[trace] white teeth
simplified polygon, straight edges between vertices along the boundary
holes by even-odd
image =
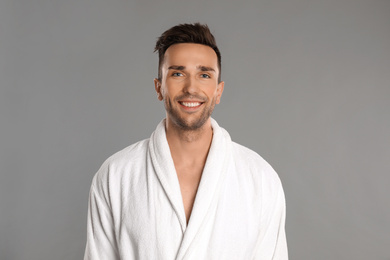
[[[187,107],[195,107],[200,105],[202,103],[198,102],[181,102],[181,104]]]

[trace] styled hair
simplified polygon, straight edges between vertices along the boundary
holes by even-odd
[[[166,51],[171,45],[181,43],[193,43],[205,45],[211,47],[215,52],[217,56],[218,60],[218,70],[219,68],[218,82],[222,81],[221,80],[221,55],[218,48],[214,37],[206,24],[195,23],[193,24],[180,24],[173,27],[164,32],[158,39],[155,46],[154,52],[158,51],[159,57],[158,78],[161,82],[162,76],[162,65],[164,61],[164,56]]]

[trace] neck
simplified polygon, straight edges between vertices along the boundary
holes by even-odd
[[[166,121],[166,134],[172,157],[176,165],[176,162],[187,163],[201,162],[205,163],[209,149],[211,145],[213,135],[213,131],[211,125],[211,121],[209,118],[206,122],[202,127],[196,130],[184,130],[177,126],[167,118]]]

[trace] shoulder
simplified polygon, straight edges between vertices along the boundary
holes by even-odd
[[[94,177],[92,184],[98,186],[102,183],[107,183],[108,179],[112,179],[114,177],[118,178],[122,174],[133,168],[144,164],[148,149],[149,139],[145,139],[143,140],[128,146],[125,148],[115,153],[106,159],[97,172]]]
[[[120,166],[124,164],[130,164],[138,162],[139,160],[143,160],[147,151],[149,142],[149,139],[145,139],[143,140],[128,146],[125,148],[115,153],[108,158],[104,163],[105,164],[113,166]]]
[[[281,183],[280,179],[278,175],[272,166],[262,157],[254,151],[244,146],[234,142],[232,142],[233,157],[235,162],[236,166],[242,174],[250,174],[246,177],[249,177],[256,183],[260,185],[264,188],[274,190],[279,190],[281,187]]]

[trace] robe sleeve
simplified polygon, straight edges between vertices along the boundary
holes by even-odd
[[[288,258],[288,253],[286,237],[285,230],[286,208],[285,202],[285,198],[283,190],[284,189],[280,189],[278,196],[278,208],[275,213],[272,226],[274,230],[277,230],[277,235],[275,245],[274,253],[272,259],[275,260],[287,260]]]
[[[262,225],[262,230],[258,238],[256,249],[253,259],[257,259],[280,260],[288,260],[288,252],[285,231],[286,207],[285,202],[285,198],[282,186],[280,184],[276,194],[269,200],[265,207],[263,216]]]
[[[111,208],[109,206],[102,193],[102,189],[97,189],[93,183],[91,187],[89,198],[89,203],[87,225],[87,240],[84,258],[84,260],[105,260],[109,259],[111,260],[120,259],[119,256],[115,236],[113,220]]]

